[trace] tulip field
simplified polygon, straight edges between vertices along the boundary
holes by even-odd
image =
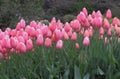
[[[99,10],[97,11],[93,11],[90,15],[85,7],[80,12],[76,17],[76,18],[69,22],[63,23],[58,19],[57,20],[54,16],[51,20],[51,22],[47,25],[41,22],[37,22],[34,20],[27,24],[25,20],[21,19],[16,25],[17,26],[13,29],[8,27],[4,31],[0,29],[0,79],[120,79],[120,25],[120,19],[112,16],[112,13],[110,9],[107,10],[105,15],[103,15]]]

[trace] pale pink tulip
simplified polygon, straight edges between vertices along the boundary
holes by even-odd
[[[75,40],[73,41],[77,40],[77,33],[75,32],[74,31],[71,37],[71,40]]]
[[[63,46],[63,41],[62,40],[58,40],[56,44],[56,48],[59,49],[61,49]]]
[[[83,44],[85,46],[89,46],[90,45],[90,41],[89,37],[84,37]]]
[[[78,49],[80,48],[79,43],[75,43],[75,48]]]

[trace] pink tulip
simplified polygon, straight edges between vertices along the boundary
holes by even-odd
[[[52,20],[50,24],[49,25],[50,30],[53,32],[56,28],[56,21],[55,17],[53,18],[52,19]]]
[[[109,29],[110,28],[110,24],[108,20],[105,18],[104,21],[104,25],[102,26],[106,29]]]
[[[68,36],[71,37],[72,35],[72,31],[71,29],[68,33]]]
[[[56,25],[58,26],[56,28],[60,30],[62,30],[63,26],[63,25],[60,20],[58,20]]]
[[[80,12],[77,17],[77,18],[80,22],[84,22],[86,18],[85,14],[82,12]]]
[[[71,28],[69,23],[67,22],[66,21],[64,28],[64,29],[66,32],[70,31]]]
[[[17,39],[20,43],[21,42],[25,43],[25,41],[23,37],[22,36],[18,36]]]
[[[77,40],[77,33],[75,32],[74,31],[71,37],[71,40],[75,40],[73,41]]]
[[[79,43],[75,43],[75,48],[78,49],[80,48]]]
[[[21,27],[24,28],[25,28],[26,24],[25,20],[23,19],[21,19],[20,22]]]
[[[89,46],[90,42],[89,37],[84,37],[83,44],[85,46]]]
[[[33,50],[33,43],[31,39],[28,39],[26,42],[26,46],[27,50]]]
[[[36,45],[39,46],[43,45],[44,41],[43,35],[40,34],[37,36]]]
[[[34,37],[36,36],[36,31],[34,27],[26,26],[25,30],[28,34],[29,36]]]
[[[107,32],[107,35],[109,36],[113,35],[111,33],[111,28],[109,28]]]
[[[26,46],[23,42],[19,42],[17,45],[17,49],[22,53],[26,53],[27,50]]]
[[[103,35],[104,34],[104,30],[103,27],[100,27],[99,32],[100,35]]]
[[[112,17],[112,13],[110,9],[108,9],[106,13],[106,17],[107,19],[111,19]]]
[[[17,32],[16,29],[12,29],[10,35],[12,36],[16,36]]]
[[[117,25],[120,26],[120,20],[116,17],[114,17],[112,24],[113,26]]]
[[[3,55],[0,51],[0,60],[3,59]]]
[[[56,41],[59,40],[63,37],[63,33],[58,29],[55,29],[54,34],[54,38],[55,36]]]
[[[94,17],[101,17],[102,19],[102,15],[100,11],[99,10],[96,12],[96,16]]]
[[[29,37],[27,32],[23,32],[22,34],[22,38],[23,37],[25,41],[27,41]]]
[[[10,38],[10,43],[13,48],[17,48],[16,47],[18,43],[18,42],[17,38],[13,37]]]
[[[59,49],[61,49],[63,46],[63,41],[62,40],[58,40],[56,44],[56,48]]]
[[[92,18],[95,18],[96,16],[96,12],[94,10],[92,13]]]
[[[84,37],[89,37],[89,31],[87,30],[85,30],[84,35]]]
[[[63,35],[65,40],[68,40],[69,38],[68,34],[67,34],[65,31]]]
[[[47,37],[51,37],[52,35],[52,31],[50,30],[48,30],[46,35]]]
[[[37,24],[34,20],[30,22],[30,26],[35,28],[33,29],[36,29],[37,25]]]
[[[52,46],[52,42],[50,38],[46,38],[45,41],[45,46],[47,47],[51,47]]]
[[[81,25],[77,19],[72,22],[71,20],[71,24],[70,22],[72,28],[77,31],[79,31],[81,27]]]
[[[88,12],[86,8],[84,7],[82,10],[83,13],[87,16],[88,16]]]

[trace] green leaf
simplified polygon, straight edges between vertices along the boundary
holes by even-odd
[[[70,70],[69,72],[69,66],[67,66],[66,70],[63,76],[63,79],[70,79],[68,78]]]
[[[97,70],[98,72],[98,74],[103,75],[104,75],[104,73],[100,68],[99,66]]]
[[[90,79],[90,76],[88,72],[84,77],[83,79]]]
[[[74,68],[74,79],[81,79],[81,75],[80,74],[79,68],[75,65]]]

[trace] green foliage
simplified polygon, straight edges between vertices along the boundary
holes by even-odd
[[[74,8],[74,12],[77,13],[78,13],[83,9],[81,8],[86,7],[88,11],[88,13],[91,13],[94,9],[95,11],[95,9],[94,5],[90,4],[89,4],[87,0],[77,0],[77,2],[73,4]]]
[[[69,22],[75,19],[77,17],[71,14],[68,14],[63,16],[63,21],[65,22]]]
[[[26,19],[28,22],[34,19],[36,20],[40,20],[42,18],[40,17],[44,15],[43,7],[42,9],[43,1],[44,0],[34,0],[36,1],[30,0],[1,0],[0,3],[0,27],[5,28],[9,26],[10,27],[15,27],[15,26],[19,19],[20,20],[22,18]]]

